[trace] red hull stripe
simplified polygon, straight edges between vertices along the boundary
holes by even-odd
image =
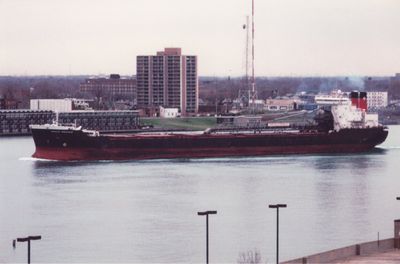
[[[139,149],[117,148],[55,148],[37,147],[35,152],[32,157],[53,160],[62,160],[66,161],[83,160],[130,160],[153,159],[186,158],[224,157],[235,156],[255,156],[270,155],[293,154],[331,153],[353,153],[367,151],[375,146],[359,144],[338,144],[334,145],[320,145],[298,146],[261,147],[221,148],[204,148],[182,149],[175,148],[161,149]]]

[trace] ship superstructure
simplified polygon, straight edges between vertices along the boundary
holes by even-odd
[[[367,106],[367,98],[365,92],[352,92],[349,94],[338,91],[329,95],[321,95],[314,97],[317,104],[323,107],[329,107],[331,112],[333,116],[333,126],[335,131],[338,131],[342,129],[359,128],[366,128],[379,127],[378,117],[378,113],[369,113]]]

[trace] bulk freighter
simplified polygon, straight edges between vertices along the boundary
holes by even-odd
[[[80,127],[52,125],[32,125],[31,129],[36,148],[33,157],[38,158],[56,160],[120,160],[209,157],[244,156],[283,154],[334,153],[348,153],[368,151],[384,141],[388,134],[387,128],[379,125],[377,114],[367,114],[365,98],[359,96],[355,97],[353,92],[351,98],[337,97],[318,97],[319,103],[323,105],[329,105],[329,110],[321,110],[316,116],[314,125],[298,127],[287,124],[270,123],[262,126],[241,128],[217,128],[194,132],[154,132],[144,131],[136,133],[115,135],[102,135],[96,131],[85,130]]]

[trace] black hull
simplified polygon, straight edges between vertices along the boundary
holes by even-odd
[[[32,157],[55,160],[120,160],[166,158],[218,157],[231,156],[245,156],[289,154],[326,153],[348,153],[368,151],[384,141],[389,132],[381,126],[376,128],[354,129],[344,129],[338,132],[325,133],[321,132],[279,132],[256,134],[200,134],[140,135],[136,134],[126,135],[113,135],[91,136],[80,130],[32,129],[32,133],[37,148]]]

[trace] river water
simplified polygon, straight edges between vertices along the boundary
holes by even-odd
[[[268,204],[285,203],[289,206],[280,210],[280,260],[286,260],[356,243],[377,239],[378,232],[381,239],[393,236],[393,220],[400,217],[400,201],[396,201],[396,196],[400,196],[400,126],[390,126],[388,138],[384,144],[369,153],[341,155],[299,155],[260,157],[136,161],[124,162],[61,162],[36,160],[29,157],[35,151],[31,137],[11,138],[0,138],[0,262],[26,262],[26,243],[17,243],[16,249],[12,248],[12,239],[29,235],[42,235],[42,240],[32,242],[32,262],[135,262],[146,263],[205,262],[205,216],[197,216],[197,211],[218,210],[217,214],[209,217],[210,247],[210,262],[237,262],[240,253],[250,251],[259,251],[263,262],[275,262],[276,224],[276,209],[268,209]]]

